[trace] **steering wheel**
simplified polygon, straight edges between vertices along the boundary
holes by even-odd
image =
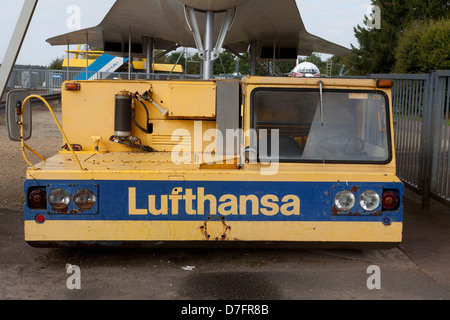
[[[319,143],[319,147],[324,150],[330,153],[333,153],[337,155],[341,155],[354,156],[360,154],[365,148],[365,144],[364,140],[356,136],[350,135],[345,135],[341,136],[335,136],[328,138],[324,140]]]

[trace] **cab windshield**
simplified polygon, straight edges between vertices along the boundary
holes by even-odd
[[[252,148],[257,149],[259,161],[279,159],[280,162],[297,162],[388,163],[391,158],[390,133],[387,116],[388,104],[387,96],[383,92],[373,91],[350,91],[324,90],[321,97],[319,89],[315,90],[285,89],[265,89],[256,89],[252,95],[251,109],[252,115],[252,127],[256,133],[256,138],[252,140]]]

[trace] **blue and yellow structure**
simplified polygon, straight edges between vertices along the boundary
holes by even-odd
[[[241,80],[159,81],[130,81],[126,80],[74,81],[64,83],[62,93],[62,126],[66,150],[29,168],[25,185],[25,241],[34,246],[143,246],[161,244],[204,246],[209,245],[290,245],[320,247],[392,247],[401,242],[403,219],[403,185],[396,176],[390,83],[373,80],[246,77]],[[272,142],[272,151],[267,152],[260,141],[266,131]],[[273,145],[278,145],[279,157],[273,158]],[[233,146],[225,152],[224,144]]]
[[[82,78],[86,76],[84,72],[87,66],[90,73],[105,72],[112,73],[117,72],[126,65],[128,64],[128,58],[122,58],[106,53],[101,50],[82,50],[79,44],[76,50],[67,50],[66,52],[68,57],[63,60],[62,68],[74,71],[79,71],[81,72],[78,77]],[[183,73],[183,67],[178,64],[153,63],[153,71],[156,73]],[[147,62],[146,58],[136,58],[132,60],[132,68],[133,72],[146,72],[146,66]],[[85,78],[78,80],[86,80]]]

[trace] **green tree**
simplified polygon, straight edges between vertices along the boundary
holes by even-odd
[[[239,59],[239,72],[243,75],[249,75],[250,73],[250,65],[247,61],[249,60],[249,54],[247,53],[245,53],[241,56],[246,60]]]
[[[176,51],[173,52],[165,56],[165,60],[163,61],[159,60],[159,63],[163,63],[174,64],[178,63],[184,67],[186,59],[184,52]]]
[[[322,75],[328,74],[328,63],[331,63],[331,76],[335,77],[339,75],[341,71],[342,67],[344,67],[344,73],[347,74],[346,64],[346,60],[345,57],[337,56],[333,56],[327,60],[327,63],[323,63],[326,65],[325,66],[321,71]]]
[[[236,57],[232,54],[225,52],[221,52],[218,59],[214,60],[213,67],[213,72],[215,75],[226,74],[231,74],[235,72],[236,66]]]
[[[432,70],[450,70],[450,44],[449,40],[450,30],[450,19],[445,20],[429,22],[425,32],[424,33],[419,42],[419,58],[421,70],[419,71],[428,73]]]
[[[426,21],[449,16],[449,9],[450,5],[448,0],[372,0],[371,4],[380,7],[381,11],[381,29],[370,29],[366,27],[369,25],[367,17],[364,22],[364,26],[359,25],[353,29],[359,44],[359,48],[352,45],[353,54],[345,59],[351,70],[354,75],[366,75],[372,73],[390,73],[393,69],[396,62],[395,53],[395,49],[405,29],[414,21]]]
[[[50,64],[49,64],[48,68],[51,70],[62,70],[63,62],[64,62],[64,58],[54,58]]]
[[[281,73],[283,74],[287,74],[291,72],[295,67],[296,63],[295,61],[281,61],[276,64],[276,66]]]
[[[166,56],[165,63],[175,64],[177,62],[185,68],[186,66],[186,74],[200,74],[200,66],[201,62],[202,62],[197,53],[193,54],[191,52],[183,53],[185,52],[176,51]],[[214,60],[213,67],[213,72],[215,75],[226,74],[231,74],[235,72],[236,68],[236,56],[230,53],[226,52],[220,52],[220,59]],[[239,61],[239,72],[244,75],[249,73],[250,65],[241,59]],[[244,54],[243,57],[248,59],[248,54]]]
[[[200,58],[199,58],[197,53],[193,54],[189,52],[179,51],[175,51],[170,54],[166,55],[165,59],[165,63],[173,64],[177,63],[183,66],[183,70],[184,70],[186,74],[199,74],[200,72],[200,63],[199,65]]]
[[[445,20],[429,21],[430,22],[415,21],[402,35],[395,53],[396,61],[394,72],[399,73],[428,73],[432,70],[446,70],[450,69],[450,44],[448,40],[450,33],[450,18]]]

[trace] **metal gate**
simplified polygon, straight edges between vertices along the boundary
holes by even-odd
[[[394,79],[394,86],[392,91],[393,101],[397,174],[405,183],[423,195],[423,208],[429,208],[430,196],[450,206],[450,112],[449,107],[450,71],[435,71],[430,74],[416,75],[406,74],[402,75],[394,74],[371,75],[371,78]]]

